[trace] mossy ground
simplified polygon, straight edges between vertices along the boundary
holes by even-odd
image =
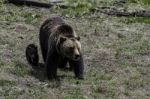
[[[76,17],[72,18],[64,15],[63,11],[55,7],[51,9],[37,8],[33,7],[21,6],[16,6],[12,4],[5,4],[0,0],[0,66],[0,99],[150,99],[150,33],[150,26],[149,21],[145,23],[143,18],[129,18],[121,17],[109,16],[102,14],[96,14],[96,13],[80,17]],[[59,15],[63,17],[67,22],[73,26],[77,33],[81,38],[82,48],[84,53],[85,71],[85,80],[79,80],[75,79],[73,73],[60,70],[58,71],[58,75],[62,77],[60,81],[48,81],[45,74],[45,70],[42,68],[35,70],[27,63],[25,56],[25,49],[27,45],[31,43],[35,43],[39,47],[39,43],[38,38],[39,28],[42,22],[46,19],[55,15]],[[39,48],[40,62],[43,62],[41,55],[40,48]],[[149,20],[149,18],[145,19]]]

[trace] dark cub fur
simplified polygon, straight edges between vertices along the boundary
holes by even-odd
[[[37,46],[33,44],[29,44],[26,49],[26,58],[30,65],[31,64],[33,66],[38,66],[39,60],[38,51]]]

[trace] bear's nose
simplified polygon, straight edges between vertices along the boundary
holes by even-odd
[[[79,59],[80,55],[75,55],[75,59]]]

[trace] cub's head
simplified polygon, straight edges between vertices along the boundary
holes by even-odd
[[[59,39],[59,44],[58,48],[60,53],[64,56],[70,59],[75,60],[79,60],[81,55],[81,50],[80,37],[67,37],[61,36]]]
[[[36,59],[36,58],[38,55],[38,50],[36,45],[32,44],[31,44],[29,45],[28,45],[26,53],[28,53],[29,56],[30,54],[31,59]]]

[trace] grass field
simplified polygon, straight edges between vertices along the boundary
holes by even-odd
[[[31,7],[23,6],[16,6],[12,4],[6,4],[2,1],[0,1],[0,99],[150,99],[150,18],[132,18],[109,16],[105,15],[101,13],[97,13],[85,15],[81,17],[72,17],[64,14],[63,10],[56,7],[49,9]],[[48,81],[46,76],[44,67],[34,70],[27,62],[25,56],[25,49],[28,44],[33,43],[38,45],[40,57],[40,62],[43,62],[39,45],[38,35],[40,26],[44,20],[55,15],[59,15],[63,17],[66,21],[73,26],[77,33],[81,38],[82,48],[84,53],[85,71],[85,80],[79,80],[75,79],[73,73],[60,70],[58,70],[58,75],[62,77],[60,81]],[[141,5],[142,8],[147,8],[149,3],[146,3],[146,6]],[[108,5],[115,0],[109,0]],[[99,0],[104,2],[105,0]],[[130,0],[132,1],[136,1],[138,0]],[[135,5],[139,5],[137,2]]]

